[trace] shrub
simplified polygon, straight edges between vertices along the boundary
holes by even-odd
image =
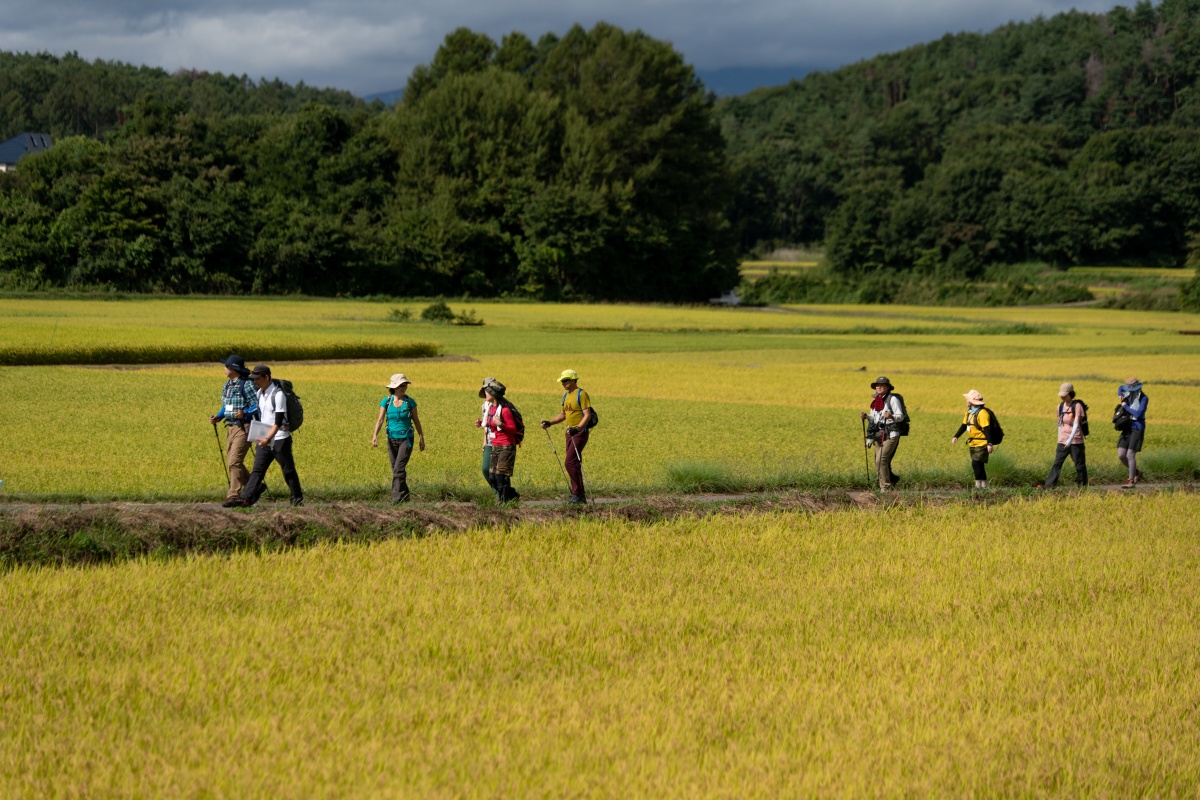
[[[426,321],[435,322],[453,322],[455,315],[445,301],[440,299],[426,307],[421,313],[421,319]]]

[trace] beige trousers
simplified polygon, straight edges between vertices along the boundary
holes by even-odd
[[[226,462],[229,469],[230,485],[227,499],[239,498],[249,478],[249,472],[244,463],[249,447],[246,428],[242,426],[227,426],[227,433]]]

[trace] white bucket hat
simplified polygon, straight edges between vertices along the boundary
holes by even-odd
[[[397,373],[392,375],[391,379],[386,388],[393,389],[397,388],[403,384],[409,384],[411,383],[404,373]]]
[[[973,389],[963,395],[963,396],[970,405],[974,405],[981,406],[985,404],[983,396],[976,390]]]

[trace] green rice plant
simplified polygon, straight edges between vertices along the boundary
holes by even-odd
[[[666,466],[667,485],[674,490],[689,492],[730,492],[742,487],[727,464],[713,461],[693,461],[672,462]]]
[[[1165,479],[1191,481],[1200,478],[1200,452],[1194,449],[1184,449],[1175,448],[1166,450],[1152,449],[1138,455],[1138,464],[1149,480],[1160,480]]]
[[[200,345],[94,346],[56,349],[42,348],[0,347],[0,366],[190,363],[222,361],[231,353],[241,354],[249,361],[277,361],[344,359],[406,359],[432,357],[439,353],[439,345],[428,342],[404,341],[387,344],[360,342],[291,345],[254,342]]]

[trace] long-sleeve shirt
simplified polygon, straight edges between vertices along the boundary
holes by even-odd
[[[1148,397],[1139,391],[1133,395],[1126,398],[1126,404],[1133,420],[1132,425],[1132,430],[1145,430],[1145,416],[1148,405]]]
[[[510,406],[506,403],[498,406],[487,418],[487,428],[493,432],[491,444],[495,446],[510,446],[516,444],[516,436],[517,426]]]
[[[249,423],[251,417],[258,410],[256,388],[250,380],[238,378],[228,380],[222,389],[222,407],[215,416],[219,419],[223,419],[227,426],[235,426]],[[243,412],[243,417],[238,419],[235,412],[239,410]]]
[[[964,416],[963,423],[953,437],[958,438],[965,432],[969,431],[968,443],[969,447],[980,447],[993,444],[994,434],[992,427],[992,417],[990,411],[981,406],[977,411],[968,411]]]

